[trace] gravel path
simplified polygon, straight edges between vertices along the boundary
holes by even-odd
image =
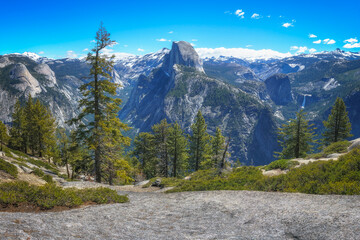
[[[281,193],[276,193],[241,191],[212,191],[210,192],[189,192],[168,194],[149,192],[129,192],[130,202],[123,204],[102,205],[94,206],[62,212],[30,213],[0,213],[0,233],[1,239],[141,239],[328,239],[360,239],[360,196],[327,196]]]

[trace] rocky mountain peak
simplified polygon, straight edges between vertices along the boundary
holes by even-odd
[[[20,63],[18,63],[11,69],[10,74],[10,78],[14,80],[13,83],[11,83],[14,88],[22,92],[26,95],[30,94],[34,97],[37,94],[41,92],[41,89],[39,83],[30,73],[24,64]]]
[[[172,72],[173,68],[174,65],[177,64],[195,68],[197,71],[204,72],[202,62],[199,56],[191,44],[187,42],[183,41],[175,41],[177,42],[173,42],[171,50],[168,55],[167,55],[163,64],[163,69],[168,73]]]

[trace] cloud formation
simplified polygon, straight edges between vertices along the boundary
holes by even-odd
[[[250,17],[253,19],[260,19],[261,17],[259,14],[255,13]]]
[[[172,41],[164,38],[160,38],[162,39],[156,39],[156,41],[162,42],[166,42],[167,41],[171,42]]]
[[[315,48],[311,48],[307,51],[309,51],[309,53],[313,53],[317,51]]]
[[[173,34],[173,31],[170,31],[167,33],[172,34]]]
[[[195,49],[201,58],[209,58],[213,57],[217,58],[221,56],[236,57],[246,59],[251,61],[252,60],[260,59],[283,58],[292,56],[292,54],[288,52],[289,53],[283,53],[268,49],[257,50],[245,48],[227,48],[221,47],[219,48],[197,48]]]
[[[348,43],[344,45],[343,48],[351,49],[354,48],[360,48],[360,43]]]
[[[285,23],[281,25],[286,28],[293,27],[294,26],[293,23]]]
[[[146,50],[139,48],[138,47],[137,51],[144,52]]]
[[[40,54],[40,55],[45,53],[43,52],[45,51],[41,51],[37,53]]]
[[[357,38],[351,38],[346,40],[343,42],[352,44],[354,43],[357,43],[358,42]]]
[[[69,51],[68,50],[66,54],[67,58],[77,58],[78,56],[74,51],[70,50]]]
[[[313,34],[309,34],[309,38],[317,38],[317,36]]]
[[[319,40],[313,41],[314,44],[320,44],[322,42],[319,38]]]
[[[235,15],[236,15],[241,18],[243,19],[244,17],[245,11],[244,13],[242,9],[239,9],[235,11]]]
[[[296,49],[296,54],[306,53],[305,52],[309,49],[305,46],[291,46],[290,49],[291,51],[295,51]]]

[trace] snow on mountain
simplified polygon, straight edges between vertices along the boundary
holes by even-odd
[[[200,57],[205,59],[208,58],[212,58],[233,57],[243,59],[252,62],[259,60],[281,59],[284,58],[292,56],[292,54],[288,52],[289,53],[280,53],[280,52],[269,49],[256,50],[252,49],[242,48],[227,48],[222,47],[218,48],[196,48],[196,50]]]

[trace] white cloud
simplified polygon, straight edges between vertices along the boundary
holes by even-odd
[[[358,42],[357,38],[351,38],[344,41],[346,43],[352,43],[350,44],[357,43]]]
[[[253,19],[260,19],[261,17],[259,14],[255,13],[250,17]]]
[[[352,43],[348,43],[344,45],[343,48],[349,48],[347,49],[356,48],[360,48],[360,43],[354,43],[350,44]]]
[[[281,25],[286,28],[295,26],[292,24],[294,23],[285,23]]]
[[[173,34],[173,31],[170,31],[167,33],[172,34]]]
[[[45,51],[41,51],[37,53],[40,54],[40,55],[45,53],[43,52]]]
[[[308,50],[310,52],[308,53],[313,53],[317,51],[315,48],[312,48]]]
[[[96,43],[96,41],[95,40],[91,40],[90,43]]]
[[[321,42],[321,40],[316,40],[318,41],[313,41],[314,44],[320,44]]]
[[[254,45],[246,45],[246,48],[252,47]]]
[[[271,15],[268,15],[267,18],[271,18]]]
[[[193,46],[197,46],[193,43],[189,43],[191,44],[191,46],[195,47]]]
[[[237,16],[242,18],[243,20],[245,12],[244,13],[242,9],[239,9],[235,11],[235,15],[237,15]]]
[[[90,49],[86,48],[84,49],[82,50],[84,51],[88,51]]]
[[[196,39],[192,39],[191,41],[195,42],[199,40]]]
[[[230,56],[237,57],[249,60],[262,59],[281,58],[293,56],[292,55],[291,53],[282,53],[269,49],[256,50],[252,49],[242,48],[227,48],[221,47],[219,48],[197,48],[195,49],[198,53],[201,58],[211,57]]]
[[[110,45],[108,46],[111,47],[112,47],[119,44],[119,43],[115,41]]]
[[[328,38],[326,39],[324,39],[323,42],[325,44],[329,42],[331,40]]]
[[[335,44],[336,42],[336,41],[332,39],[328,41],[327,44],[332,45],[330,44]]]
[[[144,52],[146,50],[139,48],[138,47],[137,51]]]
[[[70,50],[69,51],[68,50],[66,54],[67,58],[77,58],[77,55],[74,51]]]
[[[111,56],[113,54],[114,50],[112,49],[104,48],[102,51],[103,54]]]
[[[106,55],[106,56],[110,57],[114,55],[115,56],[115,60],[119,60],[134,56],[135,55],[127,53],[119,52],[115,52],[113,51],[115,50],[106,48],[102,50],[102,54]]]
[[[306,53],[305,52],[309,49],[305,46],[291,46],[290,49],[292,51],[296,51],[296,54]]]
[[[313,34],[309,34],[309,38],[317,38],[317,36]]]
[[[156,41],[162,42],[166,42],[167,41],[171,42],[172,41],[164,38],[160,38],[162,39],[156,39]]]

